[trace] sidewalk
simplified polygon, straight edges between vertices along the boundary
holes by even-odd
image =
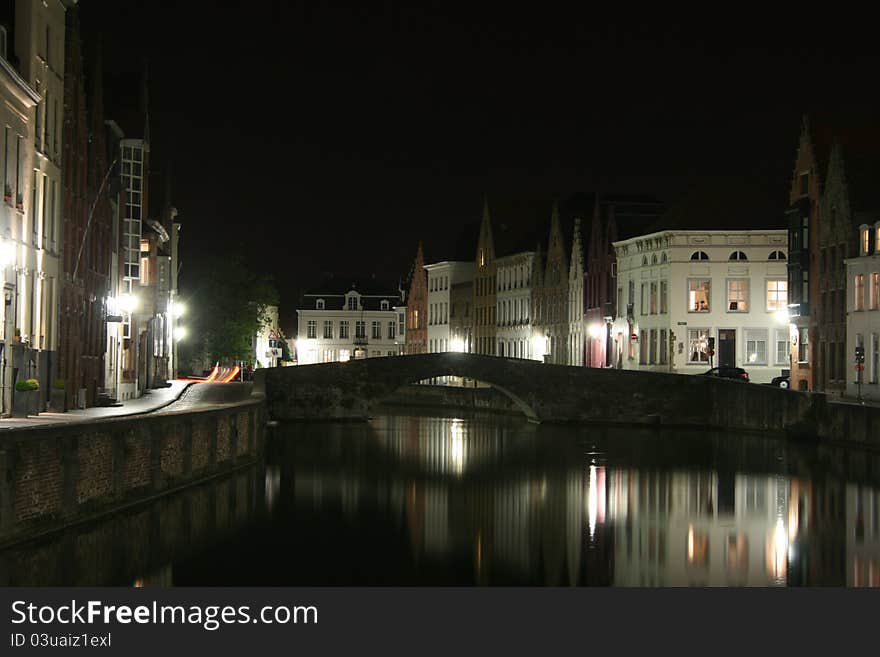
[[[121,406],[107,407],[96,407],[80,410],[73,410],[66,413],[59,413],[43,412],[36,416],[30,416],[26,418],[0,418],[0,430],[30,426],[39,426],[56,423],[78,423],[153,412],[176,401],[182,394],[185,389],[195,383],[191,381],[182,381],[176,380],[170,382],[170,388],[149,389],[141,397],[123,402]]]

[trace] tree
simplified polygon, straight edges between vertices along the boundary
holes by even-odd
[[[204,364],[191,368],[197,370],[214,363],[231,364],[240,361],[250,363],[254,360],[253,339],[268,320],[267,307],[279,304],[279,296],[271,277],[250,271],[240,254],[225,260],[219,268],[199,281],[198,289],[191,297],[193,329],[201,339],[195,339],[181,345],[182,362]]]

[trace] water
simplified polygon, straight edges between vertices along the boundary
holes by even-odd
[[[501,416],[442,417],[387,413],[366,424],[295,424],[273,427],[265,463],[114,517],[0,553],[0,583],[98,585],[472,585],[773,586],[797,585],[880,586],[880,454],[794,445],[755,436],[660,431],[652,429],[538,426]]]

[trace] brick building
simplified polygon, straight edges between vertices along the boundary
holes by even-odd
[[[422,242],[419,243],[411,275],[409,293],[407,299],[406,311],[405,354],[420,354],[427,353],[427,327],[428,297],[427,274],[425,266]]]

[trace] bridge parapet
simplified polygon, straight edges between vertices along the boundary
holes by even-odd
[[[448,375],[477,380],[492,385],[510,397],[529,419],[538,422],[586,423],[593,422],[629,423],[803,433],[813,437],[833,437],[861,442],[880,441],[880,409],[862,407],[848,408],[830,404],[826,396],[699,376],[553,365],[528,360],[449,352],[257,370],[257,390],[264,388],[269,416],[279,420],[328,420],[369,418],[375,405],[406,384]]]

